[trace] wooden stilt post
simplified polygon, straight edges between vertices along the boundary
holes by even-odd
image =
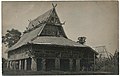
[[[95,52],[94,54],[94,72],[95,70]]]
[[[7,68],[9,68],[9,65],[10,61],[8,61],[7,64]]]
[[[76,59],[76,71],[80,71],[80,59]]]
[[[57,58],[55,60],[55,68],[56,70],[60,70],[60,60],[61,59]]]
[[[70,71],[72,71],[73,67],[72,69],[73,65],[73,59],[69,59],[70,63],[69,61],[70,65]]]
[[[19,60],[19,70],[21,70],[21,60]]]
[[[44,57],[42,60],[42,71],[45,71],[46,67],[45,64],[46,64],[45,60],[46,61]]]
[[[11,60],[10,63],[10,69],[13,69],[13,65]]]
[[[31,64],[31,70],[33,71],[37,71],[37,65],[36,58],[32,57],[31,60],[32,61]]]
[[[27,70],[27,59],[25,59],[25,63],[24,66],[25,64],[24,70]]]

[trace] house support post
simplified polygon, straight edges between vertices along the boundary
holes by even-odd
[[[25,59],[25,63],[24,66],[25,64],[24,70],[27,70],[27,59]]]
[[[95,52],[94,54],[94,72],[95,70]]]
[[[12,61],[8,61],[10,62],[10,66],[9,64],[11,70],[12,68]]]
[[[73,65],[73,59],[69,59],[70,63],[70,71],[72,71],[73,67],[72,69]]]
[[[46,67],[45,65],[47,63],[45,62],[46,60],[44,57],[42,60],[42,71],[45,71]]]
[[[80,71],[80,59],[76,59],[76,71]]]
[[[56,70],[60,70],[60,59],[59,58],[55,58],[55,68]]]
[[[32,71],[37,71],[37,60],[36,62],[37,59],[33,57],[30,59],[32,59],[31,68]]]
[[[19,60],[19,70],[21,70],[21,60]]]
[[[10,61],[8,61],[7,63],[7,67],[8,69],[10,65]]]
[[[13,61],[12,65],[13,63],[13,69],[16,70],[16,61]]]

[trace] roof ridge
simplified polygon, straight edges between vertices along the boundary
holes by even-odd
[[[49,10],[37,17],[37,18],[33,19],[34,20],[35,20],[40,17],[40,16],[44,15],[49,12],[52,13],[50,12],[54,9],[53,8]]]
[[[48,21],[48,19],[50,16],[53,10],[53,8],[49,10],[43,14],[42,14],[36,18],[31,21],[30,22],[28,26],[28,29],[32,29],[34,27],[32,26],[37,26],[38,24],[43,23],[47,21]]]

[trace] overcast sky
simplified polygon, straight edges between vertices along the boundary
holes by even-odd
[[[118,25],[119,27],[118,20],[118,4],[119,3],[110,1],[108,2],[103,1],[105,2],[100,1],[102,2],[2,2],[2,23],[3,29],[2,27],[3,33],[2,31],[3,35],[6,33],[6,30],[14,28],[19,30],[19,31],[23,32],[28,25],[28,20],[32,20],[36,18],[47,11],[52,8],[52,3],[57,3],[57,5],[56,9],[59,17],[61,21],[62,22],[66,21],[66,23],[63,27],[69,39],[76,41],[78,37],[83,36],[87,37],[86,44],[92,47],[99,46],[103,46],[105,45],[108,52],[113,53],[114,53],[115,50],[118,49]],[[4,50],[6,49],[3,45]]]

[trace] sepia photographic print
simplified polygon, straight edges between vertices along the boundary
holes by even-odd
[[[119,75],[119,12],[118,1],[1,1],[2,7],[2,61],[2,74],[5,75]]]

